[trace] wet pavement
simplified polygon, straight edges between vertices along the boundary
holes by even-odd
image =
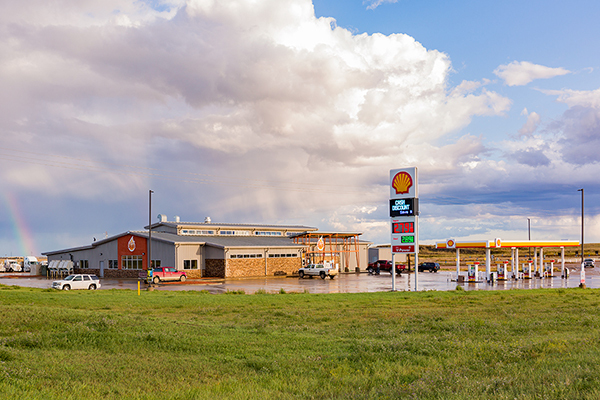
[[[209,279],[189,280],[184,283],[177,282],[154,285],[155,290],[205,290],[211,293],[223,293],[229,291],[243,291],[248,294],[263,291],[269,293],[288,292],[331,293],[348,293],[392,291],[392,279],[390,274],[384,272],[380,275],[356,274],[342,274],[333,280],[316,278],[278,277],[235,279]],[[435,273],[423,272],[418,274],[418,291],[433,290],[442,291],[455,290],[458,284],[466,290],[496,290],[550,288],[571,288],[578,287],[580,283],[580,268],[570,267],[571,273],[569,279],[562,279],[558,271],[553,278],[499,281],[492,284],[486,282],[474,283],[456,283],[456,272],[445,270]],[[50,288],[54,279],[29,275],[25,273],[0,273],[0,281],[1,285],[41,288]],[[100,290],[113,289],[122,289],[137,290],[138,281],[133,279],[107,279],[100,279],[102,286]],[[415,291],[415,274],[411,273],[396,277],[396,291]],[[591,288],[600,288],[600,271],[589,267],[586,271],[586,287]],[[144,282],[140,286],[143,291],[148,287]],[[464,270],[460,275],[467,276]]]

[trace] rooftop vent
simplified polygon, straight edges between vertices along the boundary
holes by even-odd
[[[157,217],[160,223],[161,222],[167,222],[167,216],[163,214],[159,214]]]
[[[180,217],[179,216],[175,216],[175,218],[174,216],[175,222],[179,223],[180,221]]]
[[[211,223],[211,218],[207,216],[208,217],[205,217],[204,223],[208,224]]]

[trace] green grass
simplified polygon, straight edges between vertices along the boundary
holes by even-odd
[[[600,359],[600,291],[580,289],[339,294],[262,294],[212,295],[200,292],[138,292],[125,290],[75,291],[68,292],[0,286],[0,399],[304,399],[599,399],[600,381],[597,376]]]

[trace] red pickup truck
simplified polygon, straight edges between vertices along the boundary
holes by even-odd
[[[187,275],[184,271],[180,271],[172,267],[160,267],[158,268],[154,268],[148,276],[147,281],[148,283],[152,282],[156,284],[163,281],[179,281],[183,282],[187,279]]]
[[[368,264],[367,270],[369,274],[378,274],[382,271],[390,272],[391,275],[392,267],[392,262],[388,260],[378,260]],[[396,274],[400,274],[407,271],[406,265],[396,263]]]

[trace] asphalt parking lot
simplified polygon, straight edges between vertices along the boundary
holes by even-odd
[[[154,290],[172,291],[177,290],[205,290],[211,293],[224,293],[228,291],[243,291],[248,294],[264,291],[270,293],[287,292],[332,293],[347,293],[392,291],[392,276],[385,272],[380,275],[357,274],[353,273],[342,274],[333,280],[316,278],[276,277],[237,279],[211,279],[189,280],[184,283],[175,282],[155,285]],[[486,282],[476,283],[456,283],[456,271],[443,270],[436,273],[423,272],[418,274],[419,290],[437,290],[442,291],[455,290],[458,284],[466,290],[497,290],[547,288],[567,288],[578,287],[580,282],[580,269],[570,266],[571,273],[569,279],[562,279],[559,272],[552,278],[502,281],[491,284]],[[0,273],[0,285],[42,288],[50,288],[54,279],[37,276],[31,276],[25,273]],[[100,279],[102,286],[100,290],[115,289],[137,290],[138,281],[133,279],[107,279]],[[415,291],[415,275],[411,273],[396,277],[396,291]],[[591,288],[600,288],[600,271],[589,267],[586,271],[586,287]],[[145,291],[149,285],[141,283],[140,288]],[[463,270],[462,275],[467,275]]]

